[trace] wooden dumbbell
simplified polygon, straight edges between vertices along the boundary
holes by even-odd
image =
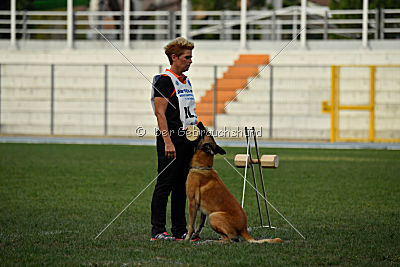
[[[260,160],[261,162],[261,166],[264,168],[277,168],[279,164],[279,159],[277,155],[262,155]],[[251,163],[250,161],[250,157],[249,157],[245,154],[237,154],[234,159],[235,165],[236,167],[241,168],[245,168],[246,166],[246,158],[248,158],[248,165],[247,163],[248,167],[250,163],[254,164],[258,164],[258,159],[253,159]]]

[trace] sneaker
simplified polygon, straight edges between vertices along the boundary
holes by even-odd
[[[195,242],[199,240],[200,240],[200,236],[198,234],[194,234],[191,238],[190,242],[191,240],[191,242]]]
[[[162,233],[160,233],[151,237],[150,241],[162,240],[173,241],[175,240],[175,238],[171,236],[166,232]]]
[[[179,236],[175,237],[176,242],[177,241],[181,241],[185,239],[187,235],[187,232]]]

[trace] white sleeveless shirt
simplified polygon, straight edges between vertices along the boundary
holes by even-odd
[[[166,75],[170,77],[175,88],[175,92],[178,99],[180,115],[180,119],[185,130],[189,125],[194,125],[198,123],[198,120],[196,112],[196,104],[193,92],[190,81],[187,77],[183,84],[174,73],[167,69],[167,70],[160,74],[155,76],[153,80],[153,84],[152,88],[151,99],[153,110],[155,112],[154,100],[154,96],[155,84],[158,79],[161,75]]]

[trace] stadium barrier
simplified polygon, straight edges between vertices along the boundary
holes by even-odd
[[[207,108],[212,113],[213,123],[208,125],[215,131],[218,137],[241,137],[240,132],[232,133],[246,126],[255,126],[262,134],[261,138],[295,140],[366,141],[378,142],[383,141],[399,142],[400,136],[400,77],[398,77],[399,65],[354,66],[350,65],[333,66],[327,65],[271,65],[264,70],[265,65],[260,65],[258,70],[263,70],[257,78],[247,78],[248,83],[246,88],[237,88],[234,101],[224,103],[221,110],[216,98]],[[137,136],[152,136],[157,125],[150,104],[150,84],[151,76],[161,71],[165,66],[159,65],[138,65],[148,80],[132,70],[132,66],[120,64],[93,65],[83,64],[0,64],[0,134],[80,135]],[[226,65],[194,65],[189,74],[195,91],[196,98],[199,102],[211,89],[213,94],[218,95],[222,89],[215,84],[230,68]],[[331,117],[321,112],[321,103],[333,95],[330,103],[339,103],[332,108],[325,102],[323,111],[331,111]],[[139,128],[145,130],[147,134],[138,133]],[[238,76],[227,77],[235,82]],[[367,117],[365,110],[371,111]]]

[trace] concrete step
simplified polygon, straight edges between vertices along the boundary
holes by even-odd
[[[396,104],[376,104],[375,107],[375,114],[382,117],[384,116],[393,117],[400,117],[400,103]]]
[[[282,139],[289,139],[308,140],[329,140],[330,136],[330,131],[326,129],[295,129],[290,127],[288,128],[284,128],[274,129],[273,132],[273,138]]]
[[[86,102],[104,102],[104,97],[105,93],[103,88],[92,89],[74,88],[55,88],[54,95],[55,101]],[[15,89],[7,88],[2,88],[2,95],[3,101],[50,101],[51,93],[50,88],[19,88]],[[151,92],[149,88],[144,90],[142,89],[132,89],[110,88],[108,92],[108,97],[109,101],[119,102],[130,101],[133,103],[141,102],[150,103]],[[199,99],[206,91],[195,92],[196,98]]]
[[[273,89],[276,90],[283,88],[291,88],[299,90],[303,90],[322,89],[322,88],[326,89],[330,89],[331,84],[330,80],[324,79],[309,79],[311,78],[293,79],[286,78],[284,79],[274,79],[273,84]],[[264,90],[269,89],[270,84],[270,80],[260,79],[255,79],[253,80],[249,80],[249,88],[256,90]]]
[[[61,124],[63,125],[54,124],[54,134],[59,135],[104,135],[104,125],[69,125]],[[10,123],[6,124],[3,124],[1,129],[3,134],[30,134],[47,135],[51,133],[50,128],[50,124],[15,124]],[[109,124],[108,127],[108,135],[115,136],[128,136],[137,137],[136,128],[132,126],[121,125],[117,125]],[[147,131],[146,136],[151,137],[155,136],[154,132],[154,127],[146,126],[144,129]]]
[[[128,136],[137,137],[139,136],[138,134],[137,129],[139,129],[135,126],[133,126],[110,124],[108,130],[108,135],[113,136]],[[153,137],[155,140],[155,125],[153,126],[148,125],[146,126],[141,126],[141,131],[144,130],[144,136],[139,137]]]
[[[47,100],[38,100],[40,101],[34,100],[14,100],[3,99],[2,104],[1,102],[2,113],[8,112],[12,113],[13,112],[33,112],[31,111],[38,112],[50,112],[51,108],[50,106],[51,106],[50,100],[46,101]]]
[[[294,66],[287,66],[273,65],[272,70],[273,74],[272,75],[274,79],[285,79],[289,78],[294,79],[298,79],[296,78],[303,79],[309,78],[316,79],[326,79],[331,77],[331,68],[328,66],[302,66],[298,67]],[[268,66],[259,66],[259,78],[264,79],[269,79],[271,76],[271,68]],[[312,74],[312,77],[309,75]]]
[[[43,123],[41,124],[35,124],[23,123],[23,124],[10,121],[11,122],[5,122],[7,123],[2,122],[1,129],[1,133],[4,134],[16,134],[43,135],[47,135],[51,133],[50,128],[50,118],[48,124]]]
[[[51,81],[49,76],[25,76],[21,77],[3,77],[2,82],[2,86],[6,88],[19,88],[28,89],[33,88],[37,89],[42,88],[42,89],[51,87]],[[56,89],[60,86],[70,88],[80,88],[84,89],[101,88],[105,88],[105,82],[103,77],[98,78],[94,77],[81,77],[66,76],[62,77],[55,77],[54,81],[54,85]],[[135,89],[137,90],[147,88],[151,88],[151,83],[143,77],[134,78],[130,77],[108,77],[108,86],[111,90],[115,88],[122,89]],[[196,79],[192,84],[193,88],[201,94],[205,91],[211,88],[211,83],[207,80]]]
[[[396,104],[400,105],[400,90],[396,91],[388,91],[384,92],[380,91],[377,91],[375,96],[375,100],[377,104]]]
[[[104,112],[90,112],[76,111],[74,112],[70,111],[68,112],[55,112],[54,119],[55,124],[64,125],[104,125]],[[2,112],[2,124],[16,123],[21,124],[45,124],[50,123],[50,112]],[[124,125],[140,126],[143,125],[157,125],[154,114],[140,114],[124,112],[110,112],[108,115],[108,119],[110,123],[120,123]]]
[[[327,129],[308,129],[304,128],[302,129],[290,127],[278,127],[280,128],[274,126],[272,133],[272,138],[283,139],[301,139],[305,140],[307,139],[324,140],[328,140],[330,137],[330,131]],[[240,129],[238,131],[237,126],[226,126],[221,124],[217,124],[217,129],[224,135],[230,135],[234,134],[244,137],[244,132],[243,127],[246,126],[251,127],[255,126],[258,133],[263,138],[270,138],[270,130],[268,124],[261,125],[257,125],[249,121],[248,123],[240,125]]]
[[[151,81],[156,74],[160,73],[160,68],[156,65],[134,65],[136,66],[120,64],[122,65],[108,65],[108,78],[146,78]],[[71,77],[84,78],[88,77],[95,78],[100,78],[104,79],[105,73],[105,66],[100,64],[92,65],[59,65],[55,65],[54,72],[55,78],[62,77]],[[51,69],[50,65],[32,65],[26,64],[22,65],[2,64],[2,76],[5,78],[17,78],[26,76],[45,77],[50,77],[51,73]],[[214,79],[214,66],[206,66],[197,64],[196,66],[194,63],[189,71],[185,73],[191,80],[197,79],[202,80],[209,80],[212,82]],[[228,67],[217,67],[217,76],[221,77]],[[162,72],[165,68],[161,68]]]
[[[41,112],[39,111],[37,112],[2,112],[2,125],[15,124],[34,124],[45,125],[50,124],[50,112],[44,112],[46,111]]]
[[[236,102],[244,103],[249,104],[260,104],[269,103],[270,96],[270,92],[265,90],[263,91],[258,91],[258,92],[254,90],[245,89],[240,92],[236,99]],[[227,107],[229,108],[230,103]]]
[[[274,116],[277,115],[290,115],[288,114],[297,115],[306,115],[310,114],[311,115],[321,113],[321,103],[309,103],[305,104],[297,103],[285,103],[275,102],[273,105],[273,112]],[[265,116],[269,116],[270,108],[268,104],[248,104],[239,102],[235,102],[230,104],[227,108],[227,115],[248,115],[265,114]]]
[[[273,122],[274,128],[282,128],[292,127],[296,129],[308,128],[315,129],[325,129],[330,128],[330,117],[322,114],[317,114],[312,116],[289,116],[291,115],[274,116]],[[252,125],[256,127],[269,127],[269,117],[264,115],[240,116],[231,116],[223,114],[219,114],[217,117],[217,124],[220,127],[226,126],[229,127],[235,127],[239,125]]]
[[[104,102],[96,101],[55,101],[54,106],[55,112],[74,112],[78,111],[83,112],[97,112],[101,113],[104,112]],[[38,112],[36,111],[50,112],[50,101],[21,101],[10,100],[2,102],[2,111],[5,112]],[[125,101],[127,102],[117,101],[119,102],[109,101],[108,104],[108,112],[133,112],[139,114],[152,114],[153,112],[150,101],[144,102],[138,102],[132,103],[132,101]]]
[[[329,65],[336,64],[370,64],[374,65],[379,64],[392,64],[400,62],[400,54],[398,51],[390,50],[385,50],[377,51],[379,50],[369,51],[358,51],[350,50],[346,51],[344,50],[340,51],[336,50],[326,51],[299,51],[289,50],[284,53],[279,54],[279,57],[273,60],[273,64],[279,65],[284,64],[293,64],[291,65],[300,64],[325,64]],[[275,55],[271,52],[271,58]]]
[[[273,86],[274,90],[276,89],[295,88],[299,90],[309,90],[323,88],[330,90],[331,84],[330,79],[298,78],[294,79],[290,78],[283,79],[273,79]],[[349,79],[340,79],[340,91],[349,90],[358,90],[363,89],[367,92],[369,92],[370,85],[370,81],[365,79],[347,78]],[[375,83],[376,90],[384,89],[385,90],[396,90],[400,89],[400,79],[391,80],[383,79],[377,79]],[[255,79],[253,80],[249,79],[249,88],[256,90],[262,90],[269,89],[270,84],[269,80],[261,79]]]
[[[339,136],[342,138],[361,138],[368,139],[369,137],[369,132],[366,128],[361,130],[341,130]],[[390,130],[376,130],[375,133],[375,138],[380,139],[399,139],[400,137],[400,131],[395,131],[388,129]]]
[[[400,79],[399,72],[399,67],[376,67],[375,74],[375,78],[378,79],[385,79],[394,80],[398,80]]]
[[[385,139],[400,139],[400,131],[383,130],[379,130],[379,129],[375,131],[375,136],[376,138]]]
[[[104,133],[104,125],[90,125],[82,124],[78,125],[74,124],[75,125],[70,125],[60,124],[62,125],[55,124],[54,129],[54,134],[61,135],[103,135]]]
[[[58,64],[54,66],[54,73],[55,77],[93,77],[104,77],[104,66],[99,64],[95,65],[64,65]],[[31,76],[50,77],[51,73],[51,68],[50,64],[43,65],[27,64],[11,65],[13,64],[2,64],[2,75],[5,77],[12,77]],[[109,73],[114,68],[109,65]]]
[[[214,76],[214,66],[212,65],[202,65],[194,63],[195,64],[192,64],[188,72],[184,73],[192,80],[196,79],[194,78],[203,79],[210,79],[211,82],[213,82]],[[221,78],[226,71],[227,71],[228,67],[227,65],[221,65],[217,66],[217,78]],[[228,63],[231,64],[231,63],[232,62]]]
[[[127,61],[119,52],[112,48],[108,49],[84,49],[68,50],[46,49],[29,50],[25,49],[17,51],[10,51],[1,55],[0,56],[0,60],[4,62],[47,63],[59,63],[63,62],[76,63],[126,63]],[[145,49],[129,49],[131,50],[120,49],[123,54],[135,65],[146,64],[150,62],[153,64],[168,64],[168,60],[161,46],[160,48],[155,49],[151,48]],[[193,62],[204,64],[227,64],[231,64],[233,59],[237,57],[237,51],[216,51],[209,49],[202,51],[194,49],[193,52]]]
[[[375,84],[375,90],[377,91],[381,90],[394,91],[399,91],[400,89],[400,76],[396,79],[376,79]],[[400,69],[399,67],[399,71],[400,73]]]
[[[375,130],[380,131],[384,130],[396,132],[400,135],[400,121],[399,117],[392,117],[388,118],[387,116],[381,116],[377,115],[375,118]]]
[[[339,129],[352,129],[359,130],[363,129],[368,130],[370,125],[369,112],[357,111],[342,111],[340,115],[339,124]],[[376,128],[382,130],[382,129],[389,130],[389,129],[398,131],[400,128],[400,117],[379,116],[381,115],[375,113],[375,122]]]
[[[297,66],[293,66],[293,62],[292,64],[286,66],[282,65],[272,65],[273,77],[276,78],[286,78],[290,77],[291,79],[296,78],[310,78],[315,79],[322,78],[327,78],[331,79],[331,66],[320,66],[313,64],[315,66],[309,65]],[[340,67],[340,79],[365,79],[369,80],[370,76],[370,67]],[[375,72],[375,79],[400,79],[398,72],[398,68],[390,67],[381,67],[377,66]],[[259,66],[259,77],[265,79],[269,78],[271,76],[271,72],[270,66]],[[310,77],[310,73],[312,76]]]

